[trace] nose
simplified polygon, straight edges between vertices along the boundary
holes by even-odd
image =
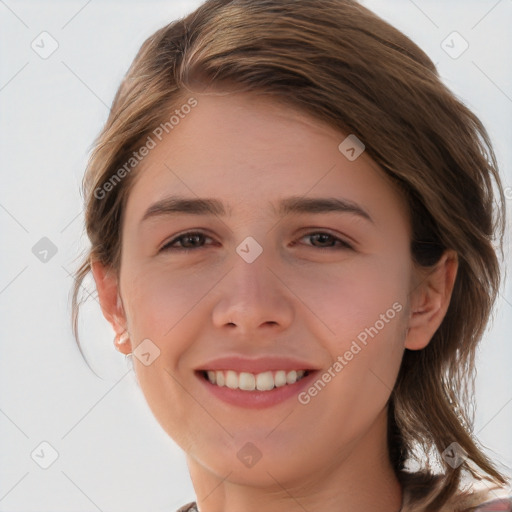
[[[288,328],[292,323],[294,314],[293,295],[287,287],[285,280],[281,278],[277,269],[269,267],[262,254],[258,259],[250,263],[240,260],[223,280],[217,291],[219,294],[212,312],[213,323],[216,327],[232,331],[242,335],[261,334],[268,332],[277,333]]]

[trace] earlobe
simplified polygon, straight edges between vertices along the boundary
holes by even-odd
[[[105,266],[98,261],[91,262],[91,269],[96,285],[102,312],[107,321],[111,324],[116,334],[115,342],[126,334],[126,318],[123,306],[120,297],[119,283],[117,277],[111,268]],[[121,344],[115,343],[115,346],[120,350],[126,346],[126,343]]]
[[[132,351],[130,338],[129,334],[126,330],[124,333],[120,335],[116,334],[114,341],[114,345],[118,351],[126,355],[130,354]]]
[[[412,350],[420,350],[426,347],[443,321],[449,306],[457,273],[458,265],[457,253],[452,250],[447,250],[433,269],[421,278],[420,282],[416,284],[410,293],[410,316],[408,322],[408,330],[405,342],[405,348]]]

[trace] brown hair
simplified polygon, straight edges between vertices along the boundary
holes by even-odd
[[[412,491],[404,504],[404,511],[437,511],[458,491],[464,469],[477,478],[485,476],[502,485],[508,482],[479,447],[471,432],[476,348],[490,316],[500,286],[500,270],[496,245],[503,252],[505,199],[488,133],[478,118],[442,84],[434,64],[423,51],[399,31],[354,0],[209,0],[188,16],[161,28],[144,42],[116,94],[108,120],[96,142],[84,177],[85,223],[91,247],[76,275],[73,297],[73,329],[80,348],[77,325],[79,287],[96,259],[119,274],[122,217],[137,167],[99,199],[98,193],[155,129],[200,86],[220,91],[237,86],[237,90],[266,95],[324,122],[345,134],[354,134],[365,144],[368,154],[396,183],[408,200],[412,225],[411,253],[417,266],[431,270],[446,248],[457,251],[459,267],[449,308],[442,324],[425,350],[406,351],[389,403],[388,437],[390,458],[399,480]],[[433,462],[442,462],[440,455],[455,440],[467,453],[467,462],[456,468],[447,467],[436,476],[431,471]],[[424,471],[412,475],[405,470],[408,461],[416,461]]]

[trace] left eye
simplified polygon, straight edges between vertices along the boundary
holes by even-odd
[[[186,251],[198,249],[202,247],[202,243],[207,239],[213,240],[212,238],[200,232],[187,232],[177,237],[170,241],[161,248],[160,251],[174,250],[181,251]],[[345,241],[329,233],[323,232],[314,232],[302,236],[299,240],[306,238],[309,238],[313,243],[313,240],[321,245],[311,245],[319,249],[354,249],[351,245]],[[175,246],[178,242],[181,246]],[[297,245],[294,241],[292,245]]]
[[[302,238],[310,238],[311,241],[315,239],[318,243],[323,244],[327,243],[327,245],[313,246],[320,249],[352,249],[351,245],[345,241],[329,233],[323,232],[314,232],[303,236]]]

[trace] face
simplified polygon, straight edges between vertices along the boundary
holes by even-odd
[[[122,258],[119,287],[132,349],[142,356],[133,358],[138,381],[152,412],[165,431],[186,451],[190,460],[215,474],[242,482],[266,482],[270,473],[277,479],[289,479],[347,458],[354,444],[377,424],[384,433],[386,404],[396,378],[403,353],[413,269],[409,247],[411,235],[407,209],[398,191],[365,152],[353,160],[338,148],[347,136],[283,105],[245,94],[197,95],[198,105],[143,159],[126,205],[122,231]],[[192,201],[202,199],[215,200],[215,213],[188,204],[168,203],[166,208],[147,209],[171,196]],[[232,388],[255,385],[273,390],[244,390]],[[217,384],[210,383],[203,372],[208,371]],[[221,372],[228,385],[218,386]]]

